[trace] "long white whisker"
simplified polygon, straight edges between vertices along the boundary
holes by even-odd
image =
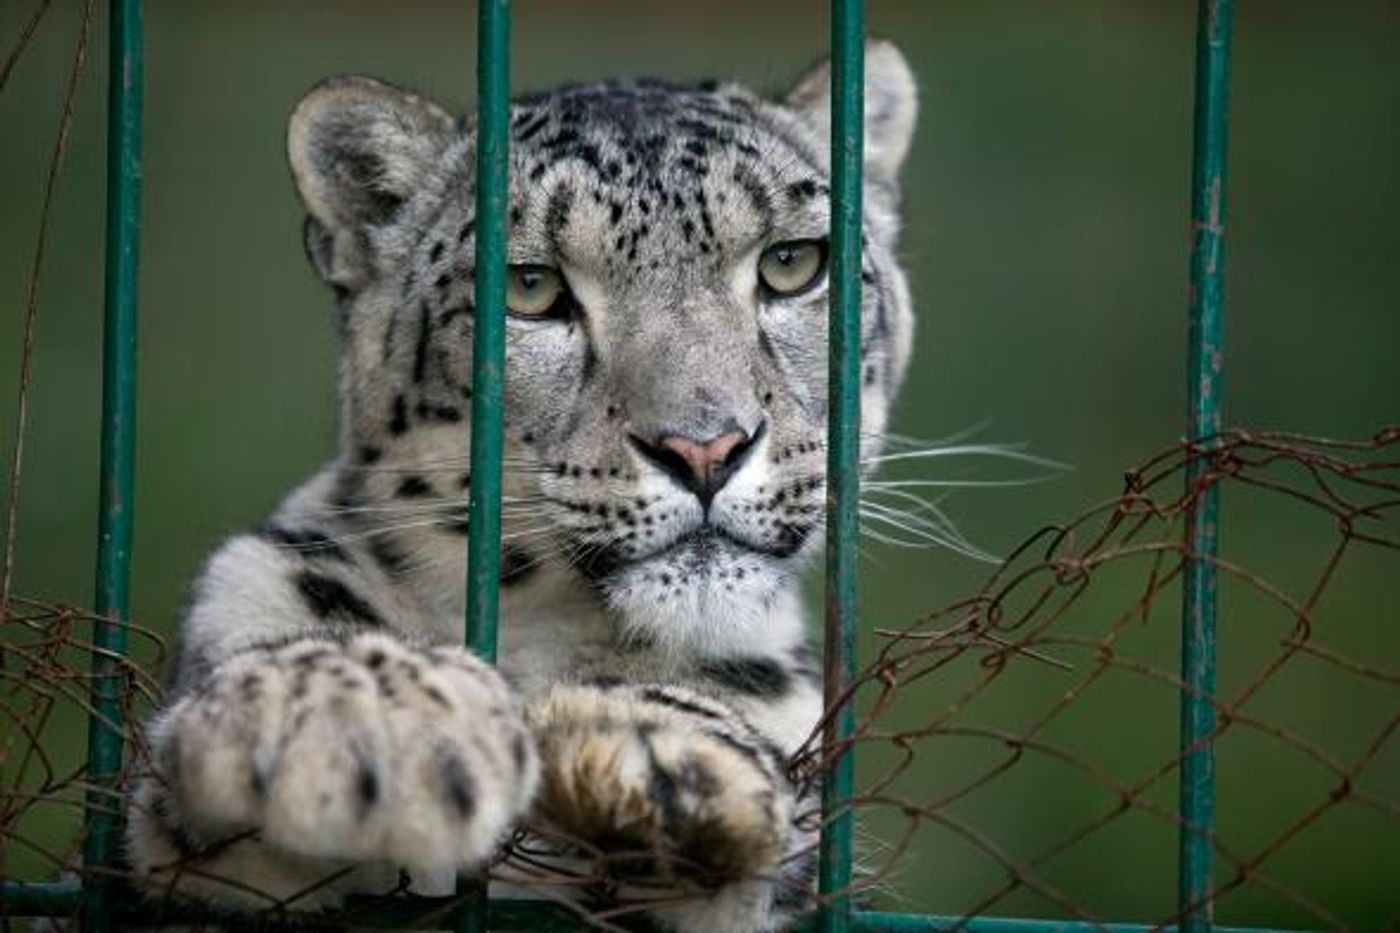
[[[1070,465],[1022,452],[1025,445],[953,445],[942,447],[912,450],[874,456],[861,460],[864,465],[880,464],[913,459],[931,459],[972,456],[986,456],[1039,466],[1049,469],[1070,470]]]
[[[894,432],[863,432],[863,436],[880,439],[892,445],[908,448],[927,449],[945,447],[958,444],[980,433],[990,425],[992,419],[984,419],[968,427],[939,438],[923,439]]]
[[[942,480],[923,479],[903,480],[862,480],[861,489],[885,489],[906,487],[973,488],[991,488],[1025,486],[1047,481],[1051,476],[1037,476],[1024,479],[994,480],[960,480],[956,479]]]
[[[918,515],[873,503],[862,503],[859,511],[862,517],[891,526],[919,540],[945,547],[965,555],[985,562],[996,563],[998,559],[974,545],[949,524],[937,523]]]
[[[862,505],[887,515],[901,519],[938,536],[952,539],[973,550],[980,550],[967,539],[953,521],[935,504],[908,493],[890,490],[887,494],[912,501],[916,505],[914,509],[901,508],[888,504],[865,500]]]

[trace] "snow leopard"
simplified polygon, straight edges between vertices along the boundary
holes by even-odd
[[[370,77],[333,77],[312,88],[290,116],[287,156],[303,204],[306,255],[333,295],[340,343],[338,451],[258,529],[229,538],[206,563],[183,622],[170,692],[145,728],[150,762],[132,783],[126,856],[148,891],[177,891],[226,907],[329,908],[351,893],[450,893],[459,879],[479,876],[525,830],[653,857],[618,861],[614,871],[664,879],[684,894],[653,911],[655,921],[678,932],[779,930],[812,903],[817,796],[790,765],[822,717],[822,685],[800,589],[804,569],[823,548],[826,483],[828,265],[831,184],[829,63],[819,63],[782,95],[762,95],[735,83],[622,80],[569,85],[517,98],[510,107],[504,477],[498,661],[491,665],[462,646],[472,383],[476,125],[419,95]],[[860,379],[863,457],[875,456],[911,351],[914,311],[897,251],[900,168],[910,147],[918,105],[914,76],[894,45],[872,39],[865,50]],[[570,894],[601,904],[627,888],[615,883]]]

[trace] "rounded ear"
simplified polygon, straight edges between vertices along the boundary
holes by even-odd
[[[882,183],[893,182],[910,147],[917,116],[917,88],[912,72],[903,56],[892,43],[881,40],[867,40],[864,51],[864,161],[867,177]],[[802,77],[786,97],[784,103],[801,114],[825,138],[829,137],[831,120],[830,63],[825,60]]]
[[[436,177],[443,153],[454,137],[454,120],[443,110],[424,98],[370,77],[348,76],[327,79],[313,88],[299,103],[291,116],[288,133],[288,156],[295,182],[311,219],[307,230],[317,230],[317,249],[309,250],[319,273],[328,280],[348,287],[366,261],[364,228],[391,225],[404,203]]]

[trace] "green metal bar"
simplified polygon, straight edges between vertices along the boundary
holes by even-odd
[[[829,444],[827,466],[827,543],[824,648],[825,706],[833,708],[855,676],[856,654],[858,508],[860,445],[860,370],[862,183],[863,154],[864,0],[833,0],[831,7],[831,157],[832,167],[830,256],[829,343]],[[852,902],[849,893],[853,856],[853,816],[848,807],[854,788],[854,755],[848,748],[833,763],[822,784],[823,828],[820,848],[819,885],[825,901],[817,919],[821,933],[843,933],[851,929]],[[855,712],[852,702],[845,702],[824,728],[825,747],[836,748],[855,732]]]
[[[1223,291],[1227,133],[1232,0],[1200,0],[1198,11],[1192,188],[1192,242],[1190,281],[1188,380],[1190,440],[1200,441],[1219,434],[1223,330]],[[1178,906],[1183,930],[1192,933],[1210,931],[1213,921],[1212,884],[1215,795],[1213,735],[1217,724],[1212,701],[1215,689],[1215,639],[1217,576],[1214,561],[1218,548],[1218,489],[1213,483],[1201,493],[1188,520],[1186,539],[1189,551],[1184,582],[1181,665],[1184,688],[1181,701],[1180,743],[1184,757],[1180,773],[1179,808],[1183,822],[1179,842]],[[1187,489],[1197,489],[1210,464],[1198,457],[1188,464]]]
[[[469,563],[466,610],[467,641],[485,659],[494,661],[496,652],[501,520],[501,464],[503,445],[503,406],[505,327],[506,215],[508,196],[509,39],[510,14],[509,0],[478,0],[478,113],[476,162],[475,293],[469,535]]]
[[[1150,933],[1175,933],[1178,927],[1132,922],[1107,922],[987,917],[966,917],[903,913],[857,912],[854,916],[853,933],[949,933]],[[1262,928],[1216,927],[1217,933],[1282,933]]]
[[[88,726],[87,778],[93,788],[88,794],[83,863],[90,870],[112,865],[118,853],[120,822],[112,803],[118,798],[123,756],[123,676],[119,662],[127,647],[135,446],[135,413],[143,75],[142,0],[114,0],[110,3],[104,348],[99,537],[96,573],[95,612],[103,620],[95,623],[91,693],[92,713]],[[113,913],[109,885],[99,873],[89,879],[84,929],[109,930]]]
[[[478,33],[477,56],[478,110],[476,149],[475,284],[468,574],[466,593],[466,638],[468,645],[487,661],[496,660],[499,595],[501,527],[501,483],[504,428],[506,226],[508,197],[510,22],[509,0],[478,0]],[[466,933],[483,933],[487,928],[486,890],[484,884],[475,889],[479,897],[459,915],[457,929]]]

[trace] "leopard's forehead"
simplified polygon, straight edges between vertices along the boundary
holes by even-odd
[[[749,146],[747,138],[765,126],[764,102],[739,85],[704,82],[690,86],[651,79],[567,86],[521,98],[512,105],[512,142],[551,157],[577,157],[612,180],[620,178],[625,167],[622,161],[610,165],[611,149],[635,152],[632,165],[655,169],[669,158],[692,160],[684,167],[696,172],[702,151],[711,145]]]
[[[687,86],[646,79],[569,86],[519,99],[511,111],[511,199],[512,261],[565,262],[615,280],[640,281],[656,273],[673,287],[676,275],[722,277],[728,265],[773,238],[822,237],[828,224],[826,157],[810,132],[786,111],[737,85],[708,82]]]

